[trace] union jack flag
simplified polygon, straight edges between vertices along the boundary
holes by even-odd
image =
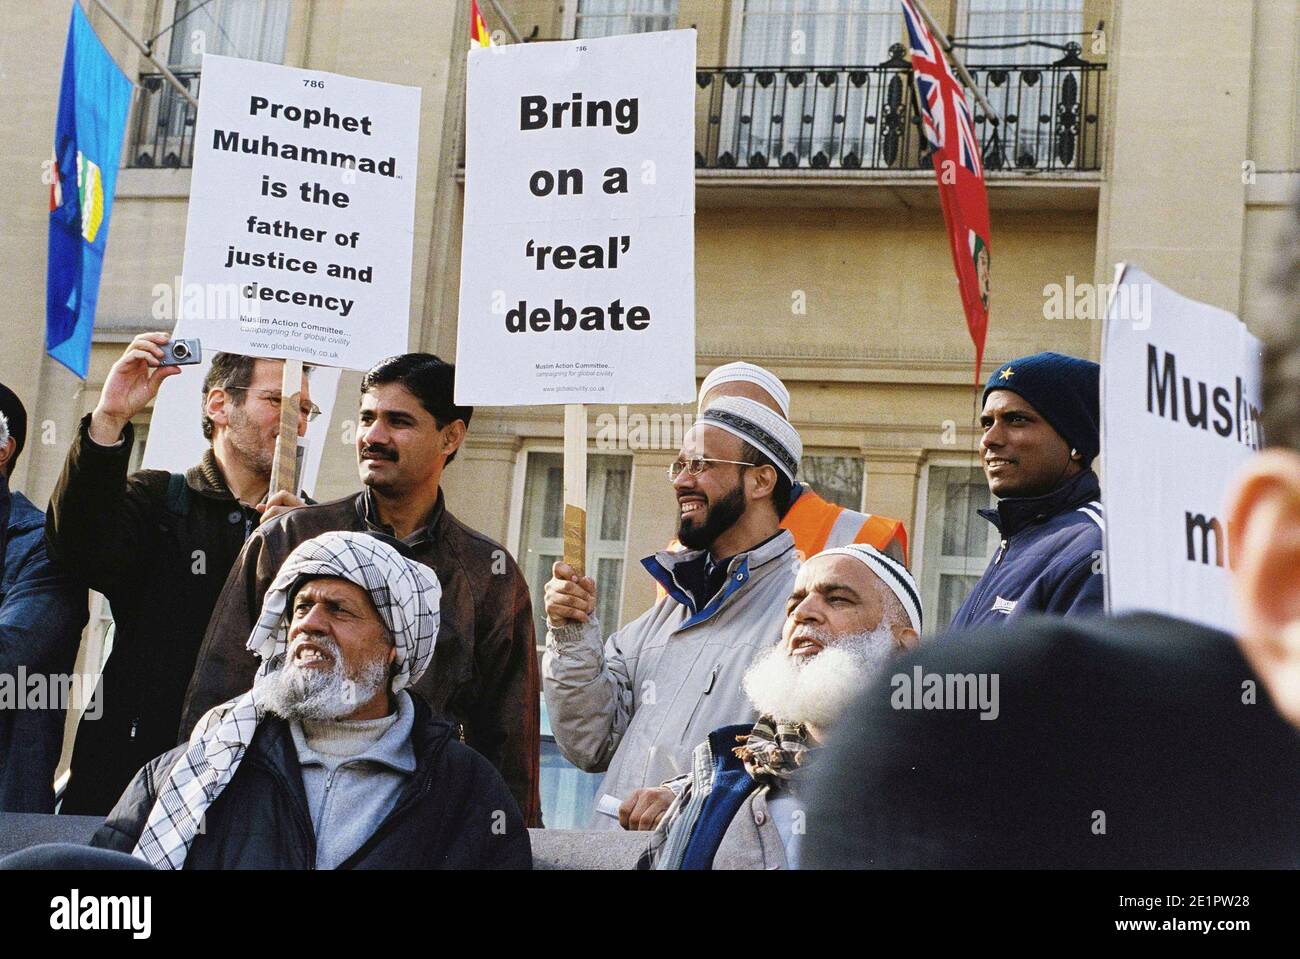
[[[965,318],[975,349],[975,385],[981,382],[980,369],[988,322],[991,274],[991,254],[988,206],[982,159],[974,127],[974,119],[963,90],[913,0],[900,0],[911,47],[911,62],[924,134],[932,148],[930,159],[935,172]]]
[[[938,149],[946,146],[947,106],[952,106],[957,133],[956,157],[963,166],[977,177],[983,178],[982,160],[974,127],[974,118],[959,82],[953,73],[936,42],[910,0],[901,0],[911,48],[913,74],[918,91],[923,130],[930,143]]]

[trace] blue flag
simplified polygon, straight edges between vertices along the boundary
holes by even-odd
[[[54,143],[54,177],[51,183],[47,289],[46,349],[50,356],[84,379],[88,369],[95,310],[122,141],[133,87],[104,47],[78,4],[74,2],[64,61]]]

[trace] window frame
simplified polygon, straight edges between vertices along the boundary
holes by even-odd
[[[507,548],[525,574],[527,570],[527,558],[522,551],[522,532],[525,524],[524,510],[528,471],[529,454],[555,454],[563,456],[563,444],[549,439],[525,440],[515,454],[509,509],[509,519],[507,531]],[[621,618],[626,585],[630,568],[629,555],[633,508],[636,486],[635,457],[633,451],[611,451],[595,449],[593,443],[588,441],[588,456],[603,456],[622,457],[627,460],[629,473],[628,486],[628,508],[624,518],[622,534],[623,550],[621,557],[622,571],[617,594],[617,607]],[[544,635],[537,638],[538,648],[542,649],[545,639]],[[612,632],[614,627],[602,623],[602,628]]]
[[[929,457],[923,463],[918,483],[915,513],[912,526],[913,534],[909,549],[910,569],[921,593],[922,609],[928,615],[938,600],[938,594],[930,595],[926,585],[925,553],[929,507],[928,499],[932,467],[945,468],[981,469],[978,458],[971,455],[963,456],[951,454]],[[975,575],[983,575],[982,566]],[[937,590],[938,580],[937,576],[934,582]]]
[[[859,491],[857,504],[850,508],[857,512],[866,513],[867,488],[869,480],[869,465],[861,447],[814,447],[802,451],[802,458],[840,458],[858,461],[862,467],[862,481]],[[811,484],[804,481],[802,474],[802,461],[801,470],[797,480],[811,489],[815,489]]]
[[[568,0],[563,7],[563,19],[561,37],[566,40],[577,40],[576,33],[578,10],[581,0]],[[678,0],[678,7],[676,20],[680,21],[680,0]],[[675,25],[669,29],[678,29],[677,25]]]

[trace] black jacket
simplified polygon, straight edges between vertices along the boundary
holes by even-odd
[[[228,573],[260,515],[239,503],[229,491],[211,450],[185,474],[185,489],[169,490],[170,473],[150,469],[126,476],[134,432],[129,424],[118,447],[104,448],[89,440],[87,416],[82,422],[50,504],[46,522],[46,542],[51,559],[108,597],[116,626],[112,650],[99,687],[102,716],[79,724],[72,760],[72,778],[62,805],[63,813],[105,814],[141,765],[176,744],[182,703],[203,634]]]
[[[531,869],[531,845],[518,808],[499,773],[479,754],[456,740],[452,725],[435,717],[420,697],[412,696],[416,709],[412,737],[417,767],[393,809],[366,842],[338,867],[342,869]],[[315,869],[316,842],[292,733],[284,719],[267,718],[260,725],[233,778],[206,813],[203,831],[194,841],[185,863],[185,869]],[[180,745],[142,768],[90,844],[130,853],[138,842],[160,786],[186,747]]]
[[[1231,636],[1153,613],[1108,619],[1076,620],[1037,618],[934,641],[894,663],[832,730],[822,775],[808,812],[805,866],[850,868],[1293,868],[1300,863],[1300,731],[1281,718]],[[925,674],[998,676],[997,718],[980,719],[980,709],[904,709],[903,682],[914,685],[916,669]]]

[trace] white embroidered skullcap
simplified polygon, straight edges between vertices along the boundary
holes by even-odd
[[[698,411],[702,412],[704,398],[714,388],[726,382],[747,382],[756,385],[768,393],[780,409],[783,416],[788,419],[790,398],[788,390],[779,378],[765,368],[745,362],[732,362],[715,368],[705,377],[698,394],[699,402]]]
[[[740,397],[720,397],[698,416],[696,422],[720,428],[745,441],[767,456],[790,481],[794,483],[802,454],[802,443],[799,434],[787,420],[757,401]]]
[[[913,629],[920,635],[922,624],[922,617],[919,593],[915,580],[903,564],[867,544],[851,544],[851,545],[826,549],[814,556],[842,555],[851,556],[868,566],[899,600],[909,619]]]

